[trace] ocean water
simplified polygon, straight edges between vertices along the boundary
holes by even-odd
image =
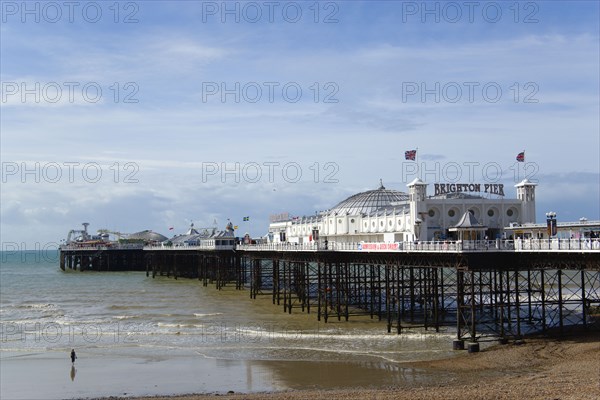
[[[400,335],[386,333],[385,323],[362,317],[350,317],[350,321],[318,322],[315,313],[308,314],[294,308],[292,315],[283,312],[282,306],[273,305],[269,295],[252,301],[248,291],[229,288],[219,291],[212,286],[205,287],[197,280],[146,277],[144,272],[62,272],[58,265],[58,254],[51,252],[3,252],[0,268],[0,369],[2,380],[2,398],[41,398],[84,397],[132,394],[138,395],[171,393],[281,390],[302,388],[369,387],[409,384],[432,378],[402,366],[407,362],[452,356],[451,346],[452,334],[415,331]],[[40,388],[34,388],[19,379],[26,367],[39,375]],[[61,369],[60,377],[50,380],[44,366]],[[72,348],[78,353],[77,369],[72,369],[68,354]],[[98,374],[103,377],[105,385],[96,384]]]

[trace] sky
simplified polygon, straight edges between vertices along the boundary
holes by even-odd
[[[354,193],[378,188],[381,179],[386,188],[407,191],[406,184],[420,175],[433,195],[433,183],[503,183],[508,199],[516,196],[515,184],[525,178],[537,183],[537,222],[543,222],[547,211],[556,211],[558,221],[600,220],[600,14],[598,1],[253,1],[75,1],[71,2],[1,1],[0,50],[0,153],[2,170],[0,216],[2,250],[53,247],[87,221],[92,232],[102,228],[127,234],[148,229],[167,235],[184,232],[192,222],[198,227],[225,226],[230,219],[238,227],[237,234],[265,235],[271,214],[310,215],[333,206]],[[418,148],[416,161],[405,161],[404,152]],[[518,163],[515,156],[524,150],[526,162]]]

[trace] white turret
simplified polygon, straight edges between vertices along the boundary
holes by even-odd
[[[521,223],[536,223],[535,196],[535,187],[537,184],[529,181],[528,179],[525,179],[519,183],[515,186],[517,189],[517,199],[522,202],[522,214]]]
[[[427,184],[418,178],[416,178],[407,185],[409,189],[410,213],[411,228],[413,231],[415,239],[424,240],[421,238],[427,238],[427,222],[425,217],[427,212],[425,203],[427,191]]]

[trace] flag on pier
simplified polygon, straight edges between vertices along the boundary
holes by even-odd
[[[244,218],[243,216],[243,221],[249,221],[250,217],[249,216],[245,216]]]
[[[520,152],[516,157],[516,160],[519,162],[525,162],[525,151],[522,151],[524,152]]]
[[[414,161],[416,160],[416,156],[417,150],[407,150],[409,151],[405,151],[405,160],[410,160]]]

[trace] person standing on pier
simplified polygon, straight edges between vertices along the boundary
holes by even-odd
[[[76,354],[74,349],[73,348],[70,354],[70,357],[73,364],[74,364],[74,363],[77,358]]]

